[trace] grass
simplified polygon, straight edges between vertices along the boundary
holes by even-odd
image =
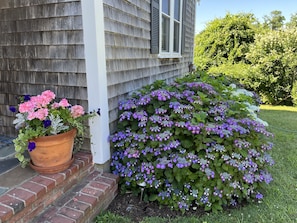
[[[297,222],[297,108],[281,106],[261,106],[260,117],[269,123],[268,130],[274,134],[274,146],[271,154],[275,161],[275,165],[269,168],[269,172],[273,175],[274,181],[265,187],[265,196],[262,203],[252,203],[240,208],[219,213],[211,213],[203,215],[199,218],[195,217],[180,217],[175,219],[150,217],[145,219],[140,223],[290,223]],[[96,223],[131,222],[128,218],[124,218],[110,213],[106,213],[97,217]]]

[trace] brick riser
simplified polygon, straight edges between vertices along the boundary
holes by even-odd
[[[92,222],[93,218],[101,211],[106,209],[118,192],[118,177],[109,173],[101,173],[95,170],[92,161],[92,157],[90,153],[84,152],[80,152],[75,155],[74,163],[66,170],[60,173],[48,175],[38,175],[31,178],[1,196],[0,197],[0,223],[5,223],[48,222],[79,223]]]

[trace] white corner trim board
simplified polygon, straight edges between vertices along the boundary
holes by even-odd
[[[89,111],[100,109],[101,115],[90,120],[91,148],[94,163],[103,164],[107,162],[110,158],[110,145],[108,140],[109,134],[109,115],[107,89],[106,64],[105,53],[104,25],[103,2],[102,0],[81,0],[82,10],[83,29],[84,37],[85,59],[86,65],[87,85],[88,99]]]

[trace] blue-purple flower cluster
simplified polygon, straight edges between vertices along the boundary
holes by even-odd
[[[145,193],[151,196],[150,200],[157,200],[162,204],[168,205],[175,209],[186,211],[192,206],[203,206],[208,210],[218,206],[235,205],[244,199],[264,199],[261,190],[261,185],[270,183],[273,177],[266,171],[266,166],[273,165],[274,161],[268,153],[272,148],[273,144],[268,141],[272,135],[263,124],[249,115],[244,103],[236,102],[233,95],[231,100],[227,91],[227,85],[222,94],[222,83],[216,83],[214,78],[208,83],[196,80],[192,82],[176,83],[163,89],[154,89],[150,91],[140,93],[136,96],[120,103],[119,108],[120,112],[118,126],[121,130],[111,135],[110,140],[114,149],[112,157],[111,167],[114,174],[118,174],[121,178],[122,189],[140,191],[139,184],[145,184]]]

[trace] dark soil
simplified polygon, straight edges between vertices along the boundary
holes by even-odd
[[[143,218],[148,217],[161,217],[168,218],[172,219],[181,216],[200,216],[206,213],[203,209],[198,209],[195,211],[189,211],[184,214],[180,213],[182,212],[172,210],[168,207],[163,206],[161,207],[155,202],[149,202],[140,201],[140,197],[135,196],[131,194],[119,194],[113,201],[108,208],[107,211],[111,212],[118,215],[123,216],[130,218],[134,222],[140,222]]]
[[[134,223],[140,222],[143,218],[148,217],[159,217],[173,219],[182,216],[188,216],[186,217],[194,216],[198,218],[206,214],[203,208],[199,207],[195,210],[191,209],[183,214],[181,212],[172,210],[168,207],[164,206],[160,206],[155,202],[149,202],[140,201],[140,196],[135,196],[130,193],[125,194],[119,194],[112,202],[106,211],[113,213],[117,215],[126,217],[131,219]],[[235,207],[228,207],[224,208],[224,211],[229,212],[233,209],[242,207],[247,205],[247,202],[243,202],[242,204]]]

